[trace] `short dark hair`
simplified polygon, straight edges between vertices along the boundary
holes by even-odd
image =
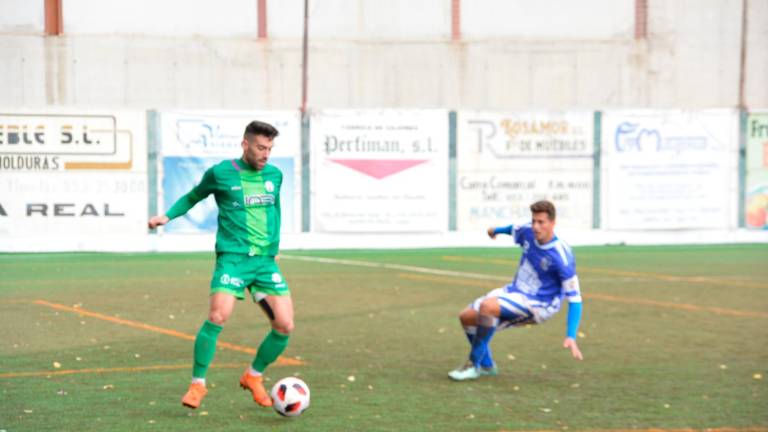
[[[554,204],[547,200],[540,200],[530,205],[530,209],[532,213],[546,213],[550,220],[554,221],[556,217],[556,210]]]
[[[244,139],[250,140],[254,136],[260,135],[268,138],[273,139],[279,135],[279,131],[273,126],[265,122],[254,120],[247,125],[245,129],[244,135]]]

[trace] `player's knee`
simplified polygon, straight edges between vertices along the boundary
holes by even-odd
[[[284,320],[276,319],[273,323],[273,328],[280,333],[285,334],[291,334],[294,329],[294,324],[293,320]]]
[[[460,312],[459,317],[460,322],[464,325],[475,325],[476,316],[477,312],[470,308],[466,308]]]
[[[488,298],[484,300],[480,303],[479,313],[482,315],[490,315],[497,316],[499,308],[498,301],[494,298]]]
[[[211,322],[220,326],[224,324],[227,321],[228,317],[225,313],[222,312],[217,310],[214,310],[209,312],[208,320]]]

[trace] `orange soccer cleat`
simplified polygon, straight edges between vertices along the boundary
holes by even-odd
[[[253,376],[246,370],[240,378],[240,386],[244,389],[250,390],[253,396],[255,402],[262,406],[269,407],[273,405],[272,399],[267,393],[263,385],[263,376]]]
[[[207,393],[207,390],[204,384],[196,383],[191,383],[187,392],[182,399],[182,405],[190,408],[195,409],[199,407],[203,398],[204,398]]]

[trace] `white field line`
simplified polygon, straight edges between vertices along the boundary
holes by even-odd
[[[355,266],[363,267],[388,269],[428,274],[459,277],[474,279],[509,282],[512,279],[508,277],[495,276],[468,272],[464,272],[444,270],[422,267],[405,265],[353,260],[316,257],[293,255],[281,255],[281,259],[290,259],[302,261]]]

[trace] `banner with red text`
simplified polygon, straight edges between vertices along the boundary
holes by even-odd
[[[312,230],[318,232],[442,232],[448,230],[448,112],[444,110],[385,110],[379,111],[325,110],[312,114],[310,135],[311,157]]]

